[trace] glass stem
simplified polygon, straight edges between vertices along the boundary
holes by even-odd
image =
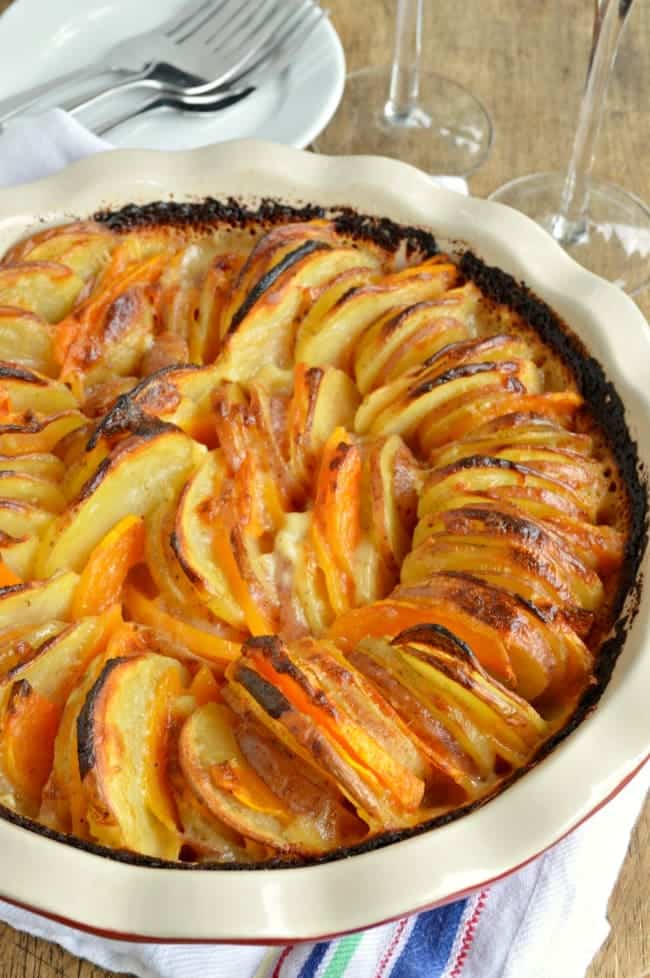
[[[423,11],[423,0],[398,0],[395,43],[389,95],[384,108],[384,122],[391,126],[418,127],[428,127],[431,123],[430,118],[419,104],[419,77],[421,50]]]
[[[585,91],[582,99],[574,145],[558,213],[553,220],[552,231],[555,238],[565,245],[576,243],[584,238],[587,232],[586,219],[588,203],[589,181],[594,161],[595,148],[602,121],[608,86],[622,33],[633,0],[597,0],[593,40]]]

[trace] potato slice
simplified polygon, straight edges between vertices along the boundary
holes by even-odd
[[[27,535],[15,537],[3,531],[0,535],[0,558],[9,569],[19,578],[24,581],[32,577],[32,570],[39,544],[39,538],[35,535]],[[3,512],[0,508],[0,520]]]
[[[415,436],[422,422],[432,423],[449,412],[460,399],[504,393],[538,393],[540,389],[540,377],[536,365],[530,360],[514,359],[469,364],[448,370],[429,380],[421,380],[419,376],[406,379],[402,378],[374,391],[363,400],[355,418],[355,429],[358,433],[378,435],[396,433],[407,439]]]
[[[26,537],[32,534],[43,534],[54,518],[52,513],[38,506],[22,501],[0,498],[0,525],[2,532],[16,538]]]
[[[70,694],[63,709],[54,745],[53,765],[49,778],[43,789],[39,819],[51,828],[65,832],[71,832],[79,838],[89,839],[87,820],[87,802],[82,785],[78,759],[77,720],[89,691],[97,679],[105,663],[105,655],[98,655],[89,665],[85,674]]]
[[[6,588],[0,590],[0,632],[5,628],[27,625],[38,625],[54,619],[64,619],[68,616],[73,595],[79,579],[78,575],[71,571],[65,571],[45,581],[35,581]]]
[[[181,842],[179,832],[173,821],[173,804],[166,773],[167,757],[168,718],[173,698],[180,692],[186,677],[183,667],[169,657],[149,653],[108,660],[87,696],[77,720],[78,755],[80,773],[88,807],[87,817],[90,835],[100,842],[161,858],[178,859]],[[160,812],[161,798],[169,810]]]
[[[523,577],[538,564],[543,575],[557,582],[556,586],[570,595],[570,599],[587,610],[595,610],[601,603],[604,597],[602,584],[597,574],[586,566],[567,549],[562,538],[552,531],[543,529],[535,522],[524,517],[496,511],[465,507],[460,509],[446,511],[440,515],[438,523],[427,539],[434,540],[439,538],[453,541],[464,538],[470,546],[474,543],[499,548],[511,544],[515,546],[522,562]]]
[[[390,309],[412,304],[440,296],[445,289],[448,278],[441,263],[436,258],[385,277],[376,284],[357,289],[346,295],[318,322],[314,322],[309,331],[300,328],[296,340],[295,360],[309,365],[321,366],[329,364],[345,369],[349,369],[348,357],[357,340],[364,330]]]
[[[192,788],[209,810],[241,834],[270,846],[278,851],[299,855],[317,854],[341,843],[340,837],[341,825],[354,821],[344,811],[333,792],[312,773],[310,778],[298,758],[272,739],[252,719],[242,724],[227,707],[211,703],[196,710],[183,727],[179,743],[181,768]],[[252,760],[257,762],[259,773],[253,765]]]
[[[173,497],[194,468],[202,453],[199,446],[176,428],[157,427],[152,430],[131,436],[118,444],[100,466],[95,475],[84,487],[78,500],[58,517],[43,539],[37,563],[39,573],[47,577],[62,567],[81,569],[93,548],[118,521],[128,514],[144,516],[165,499]]]
[[[83,286],[83,280],[66,266],[57,262],[43,261],[0,265],[0,306],[14,306],[32,313],[49,323],[57,323],[66,316],[74,304]]]
[[[312,240],[303,243],[285,256],[250,289],[241,303],[227,320],[227,327],[219,360],[220,375],[231,380],[244,380],[252,377],[269,363],[285,369],[293,364],[297,321],[309,289],[316,289],[345,270],[359,265],[359,252],[353,248],[332,248],[328,243]],[[305,359],[298,348],[295,360]]]
[[[481,295],[473,284],[469,283],[460,288],[446,292],[438,299],[389,310],[362,335],[355,351],[355,375],[360,391],[364,394],[404,375],[407,371],[421,365],[448,345],[470,339],[475,333],[475,310]],[[457,270],[452,264],[449,268]]]
[[[221,452],[208,453],[195,474],[187,484],[180,498],[175,521],[173,549],[186,575],[213,613],[236,627],[241,627],[244,623],[242,611],[215,556],[214,530],[211,526],[209,504],[214,497],[218,497],[225,473]]]
[[[292,472],[300,487],[306,492],[315,476],[325,444],[336,428],[351,428],[359,401],[358,391],[346,373],[333,367],[309,367],[299,363],[294,370],[294,388],[287,412],[288,455]]]
[[[374,544],[378,550],[392,580],[392,584],[396,583],[402,561],[410,549],[411,539],[417,516],[418,487],[421,480],[421,473],[415,459],[400,437],[394,435],[371,442],[365,449],[366,484],[362,496],[367,502],[369,510],[368,516]]]
[[[65,507],[66,501],[59,488],[50,481],[35,475],[6,470],[0,472],[0,500],[14,500],[27,503],[53,513],[58,513]]]
[[[583,498],[581,494],[559,480],[540,474],[525,466],[503,459],[496,459],[489,456],[469,456],[449,465],[432,471],[426,479],[418,506],[418,513],[420,517],[447,507],[447,503],[457,497],[480,493],[485,494],[491,499],[503,499],[509,503],[529,495],[546,505],[558,515],[564,515],[577,519],[593,519],[594,512],[588,509],[588,500]],[[463,504],[455,502],[454,509]]]
[[[0,424],[0,455],[18,455],[34,453],[50,453],[64,437],[76,429],[82,427],[86,424],[86,419],[79,411],[69,410],[43,420],[36,420],[22,424],[12,423]]]
[[[49,228],[24,239],[13,246],[3,259],[3,264],[30,261],[56,261],[68,266],[85,281],[98,272],[108,259],[111,249],[119,239],[107,228],[93,222],[73,222],[59,227]]]
[[[1,361],[0,366],[0,395],[4,395],[8,402],[9,410],[16,414],[28,412],[44,415],[54,415],[78,406],[75,398],[68,387],[41,374],[9,361]]]
[[[479,391],[448,405],[444,412],[433,414],[424,420],[418,432],[418,440],[422,454],[429,458],[442,447],[456,442],[491,420],[515,413],[533,413],[544,416],[564,426],[572,426],[576,413],[584,401],[575,391],[536,393],[518,393],[511,391]]]
[[[546,731],[546,723],[526,701],[501,686],[482,671],[469,648],[447,629],[437,625],[420,625],[401,633],[390,643],[376,639],[365,639],[351,656],[355,664],[385,693],[426,748],[433,763],[457,784],[474,795],[484,786],[489,789],[500,776],[498,760],[520,768],[541,743]]]
[[[4,677],[17,666],[22,665],[34,656],[41,646],[57,635],[67,627],[64,622],[52,621],[37,626],[27,625],[11,628],[0,633],[0,676]]]
[[[36,370],[49,377],[55,376],[59,371],[54,356],[54,328],[34,314],[16,307],[0,306],[0,360],[14,362],[30,369]]]
[[[477,428],[468,436],[433,453],[430,460],[431,464],[437,467],[450,464],[463,457],[474,455],[492,455],[494,451],[518,446],[539,448],[546,446],[555,450],[565,450],[575,452],[584,457],[589,457],[592,450],[592,439],[589,435],[574,432],[566,429],[550,418],[530,412],[516,412],[501,417]]]
[[[61,481],[65,473],[65,467],[62,461],[55,455],[51,453],[29,453],[29,454],[13,456],[8,455],[0,456],[0,472],[10,471],[38,477],[56,483]]]
[[[109,437],[127,430],[149,418],[158,418],[165,422],[174,424],[194,437],[200,434],[200,427],[209,409],[208,398],[216,382],[216,370],[211,367],[202,368],[190,364],[165,367],[148,376],[129,391],[119,396],[98,425],[90,440],[90,448],[94,447],[102,436]]]
[[[440,573],[432,575],[424,584],[399,587],[390,600],[398,607],[412,607],[428,614],[430,620],[446,626],[471,647],[482,666],[499,680],[514,688],[528,701],[533,701],[548,690],[564,702],[570,702],[576,688],[583,689],[590,675],[593,663],[592,655],[577,635],[556,616],[547,615],[515,594],[469,575],[448,575]],[[503,656],[511,675],[504,671],[497,661],[498,650]]]
[[[411,768],[419,765],[416,753],[403,738],[400,729],[393,730],[392,740],[379,718],[381,712],[376,703],[368,706],[364,715],[367,723],[372,713],[372,732],[368,732],[358,718],[361,708],[358,695],[351,689],[349,699],[337,692],[333,701],[331,690],[337,682],[353,686],[353,676],[346,677],[346,670],[322,648],[315,650],[308,638],[287,648],[277,637],[264,636],[250,639],[242,648],[241,666],[259,676],[273,690],[283,706],[275,711],[277,717],[321,765],[328,766],[342,789],[357,804],[361,818],[380,812],[389,823],[414,811],[423,797],[424,781],[403,762],[408,755]],[[328,748],[321,756],[312,740],[314,736]],[[317,659],[322,670],[328,670],[328,679],[324,685],[316,667]],[[246,684],[245,675],[237,666],[233,674]],[[255,681],[246,686],[255,695]],[[304,655],[310,656],[308,666]]]

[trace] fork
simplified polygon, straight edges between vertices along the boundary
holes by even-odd
[[[328,16],[328,12],[309,4],[310,10],[305,11],[306,15],[271,48],[245,76],[245,88],[239,81],[240,89],[221,89],[210,94],[191,95],[181,89],[170,88],[160,91],[152,98],[137,106],[118,113],[92,127],[101,136],[111,129],[140,115],[159,108],[173,108],[192,113],[209,113],[223,110],[239,102],[269,80],[276,77],[290,65],[298,52],[318,25]],[[78,108],[85,108],[95,103],[98,99],[92,98]]]
[[[164,89],[167,85],[181,82],[190,95],[212,90],[218,84],[223,84],[243,71],[269,40],[278,26],[286,21],[281,12],[287,6],[275,0],[201,0],[189,0],[176,15],[157,28],[117,44],[96,64],[67,74],[0,102],[0,124],[28,108],[32,108],[48,96],[50,105],[53,89],[81,82],[89,83],[110,75],[115,79],[111,90],[138,85]],[[231,44],[235,46],[236,59],[225,60]]]
[[[222,94],[231,89],[251,89],[260,85],[260,72],[268,65],[271,70],[263,72],[264,80],[279,72],[288,60],[282,58],[285,45],[293,40],[298,44],[300,38],[308,36],[326,12],[312,0],[297,0],[280,2],[279,7],[282,12],[278,18],[278,0],[258,0],[257,10],[264,17],[263,30],[258,30],[259,18],[250,19],[243,31],[236,23],[224,43],[234,43],[230,53],[234,59],[228,68],[223,70],[216,79],[203,85],[187,84],[182,77],[158,79],[151,85],[149,77],[136,76],[114,85],[89,98],[68,102],[65,107],[72,112],[92,107],[115,94],[142,88],[153,88],[160,96],[179,97]],[[193,33],[191,38],[196,62],[201,64],[211,50],[219,27],[210,21],[204,28]],[[248,43],[252,31],[256,35],[253,45]],[[184,48],[188,42],[184,39],[181,44]]]

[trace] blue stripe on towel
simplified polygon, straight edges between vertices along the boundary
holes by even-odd
[[[298,978],[313,978],[318,968],[330,946],[331,942],[326,941],[315,944],[305,963],[299,973]]]
[[[407,943],[390,973],[390,978],[440,978],[448,963],[468,900],[461,900],[446,906],[420,914],[412,930]]]

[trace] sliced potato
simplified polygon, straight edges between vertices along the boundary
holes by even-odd
[[[44,581],[34,581],[0,590],[0,632],[4,629],[26,625],[39,625],[54,619],[66,619],[79,578],[73,571],[65,571]]]
[[[0,306],[0,360],[12,361],[51,377],[59,372],[54,355],[54,330],[52,326],[33,313],[12,306]]]
[[[7,470],[0,472],[0,500],[14,500],[27,503],[53,513],[59,513],[65,506],[65,498],[57,486],[50,481],[35,475]]]
[[[13,423],[0,424],[0,454],[4,456],[37,453],[50,453],[64,437],[76,429],[84,426],[86,422],[84,415],[77,411],[69,410],[43,420],[36,420],[21,424]]]
[[[475,333],[475,310],[481,295],[473,284],[469,283],[445,293],[440,298],[389,310],[362,335],[355,351],[355,375],[360,391],[364,394],[397,378],[426,361],[447,345],[470,339]],[[456,266],[448,265],[450,279],[457,272]]]
[[[37,693],[62,708],[70,692],[84,672],[89,662],[100,650],[106,639],[106,620],[99,617],[88,617],[68,626],[41,645],[34,656],[12,670],[11,675],[0,683],[0,697],[6,706],[6,693],[12,682],[25,679]]]
[[[162,858],[177,859],[182,841],[173,820],[174,812],[166,770],[167,756],[168,718],[173,698],[181,691],[185,677],[184,669],[179,663],[164,656],[149,653],[108,660],[87,696],[77,721],[79,768],[88,807],[87,817],[90,836],[103,843]],[[160,799],[168,809],[160,811]]]
[[[8,400],[10,410],[17,414],[27,412],[50,416],[77,407],[77,401],[67,386],[12,362],[2,361],[0,365],[0,391]]]
[[[91,481],[86,484],[78,500],[58,517],[43,539],[37,563],[38,572],[46,577],[63,567],[81,569],[92,549],[119,520],[129,514],[144,516],[155,508],[161,501],[174,495],[189,475],[201,455],[200,447],[178,429],[163,427],[129,437],[121,442],[102,463]]]
[[[5,532],[0,534],[0,558],[13,573],[23,581],[32,577],[32,570],[39,544],[39,539],[37,535],[13,537]],[[0,521],[2,517],[2,512],[0,508]]]
[[[244,836],[254,839],[282,852],[306,855],[326,851],[332,844],[341,845],[341,829],[354,821],[343,809],[333,792],[313,774],[310,779],[304,768],[286,748],[271,739],[251,720],[244,724],[238,723],[234,714],[226,707],[216,704],[207,704],[194,712],[183,727],[179,743],[181,767],[186,778],[200,799],[210,811]],[[250,761],[257,761],[258,772]]]
[[[83,280],[65,265],[50,261],[37,261],[11,264],[1,264],[0,269],[0,306],[14,306],[35,314],[48,323],[57,323],[66,316],[74,304],[83,286]]]
[[[206,603],[217,616],[237,627],[241,627],[244,623],[242,611],[229,586],[227,579],[215,557],[215,536],[209,516],[209,504],[219,493],[225,474],[222,457],[219,452],[208,453],[195,474],[187,483],[179,501],[175,523],[175,540],[173,548],[181,566],[198,593],[205,596]]]
[[[3,264],[28,261],[56,261],[68,266],[83,279],[87,280],[97,273],[107,260],[111,250],[118,240],[112,232],[102,225],[92,222],[74,222],[57,227],[49,228],[32,235],[13,246],[3,259]]]
[[[56,483],[61,482],[65,473],[65,467],[62,461],[55,455],[51,453],[28,453],[28,454],[12,456],[8,455],[0,456],[0,472],[8,471],[24,473],[31,476],[35,476]]]
[[[438,297],[445,290],[448,277],[439,261],[435,258],[420,265],[383,277],[377,284],[355,289],[349,294],[343,296],[321,321],[310,324],[309,333],[306,328],[298,330],[294,360],[310,365],[319,366],[330,364],[345,369],[349,367],[348,356],[362,332],[388,310]]]
[[[357,267],[359,263],[359,252],[352,248],[333,248],[326,243],[311,239],[290,252],[250,288],[245,298],[229,318],[219,362],[220,375],[231,380],[243,380],[251,377],[269,363],[285,368],[292,365],[297,319],[308,290],[317,288],[348,268]],[[297,349],[296,360],[305,359]]]

